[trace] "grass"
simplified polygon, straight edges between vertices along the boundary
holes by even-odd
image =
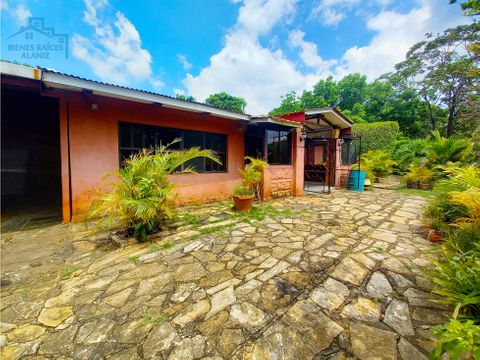
[[[268,217],[275,219],[281,216],[286,217],[290,217],[295,213],[291,209],[287,208],[288,209],[280,209],[276,208],[270,204],[265,205],[263,204],[256,204],[250,212],[240,211],[234,215],[242,220],[248,222],[257,221],[261,221]]]
[[[135,256],[131,256],[127,259],[131,262],[136,265],[139,263],[140,258],[141,257],[137,255]]]
[[[154,315],[151,310],[148,310],[143,314],[142,319],[142,323],[145,324],[157,324],[163,322],[165,319],[164,315],[160,314],[158,315]]]
[[[433,198],[433,192],[430,190],[413,189],[409,188],[400,188],[395,190],[398,192],[406,195],[413,196],[419,196],[429,199]]]
[[[76,271],[76,267],[73,265],[66,265],[62,271],[62,277],[67,278],[65,277],[70,277]]]
[[[166,242],[162,244],[153,243],[149,245],[149,252],[152,253],[162,250],[164,250],[172,248],[174,246],[173,243],[169,242]]]

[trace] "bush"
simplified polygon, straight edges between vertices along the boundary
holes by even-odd
[[[96,220],[96,227],[106,230],[125,229],[139,241],[145,240],[147,234],[157,229],[161,221],[172,217],[173,213],[174,186],[169,180],[169,175],[176,173],[195,173],[194,168],[190,167],[180,170],[182,164],[199,157],[206,157],[220,164],[220,160],[209,150],[202,150],[196,148],[180,151],[168,151],[168,146],[162,146],[153,151],[145,150],[139,154],[130,157],[119,171],[111,175],[115,176],[120,180],[105,185],[97,191],[98,198],[93,202],[87,220]],[[105,186],[108,190],[104,191]]]
[[[389,176],[392,172],[396,162],[392,160],[390,154],[385,151],[381,150],[369,150],[367,153],[362,155],[360,163],[360,169],[366,171],[366,176],[372,183],[378,179],[383,178]],[[352,165],[352,170],[359,170],[358,164]]]
[[[427,153],[427,162],[429,166],[442,165],[446,165],[449,163],[461,162],[465,160],[469,157],[471,148],[467,139],[451,137],[447,138],[442,137],[438,131],[434,131],[428,142]]]
[[[395,148],[393,154],[393,158],[397,163],[397,170],[399,174],[403,174],[409,170],[410,165],[415,165],[420,166],[424,164],[427,156],[427,149],[428,143],[426,139],[401,139],[396,142]]]
[[[459,313],[471,316],[480,317],[480,244],[474,243],[471,250],[466,252],[458,251],[452,251],[450,247],[446,246],[442,246],[440,260],[432,260],[436,266],[432,274],[432,280],[435,285],[433,292],[443,297],[440,302],[451,306],[455,308],[455,313]]]
[[[362,151],[375,150],[385,150],[393,153],[395,147],[395,143],[399,129],[398,123],[393,121],[389,121],[387,122],[364,123],[358,124],[354,124],[352,130],[354,134],[362,137]]]
[[[445,176],[447,177],[436,182],[433,189],[434,197],[427,206],[425,212],[429,226],[433,228],[448,231],[449,225],[461,218],[468,217],[468,208],[459,202],[452,202],[452,193],[463,192],[471,188],[480,188],[480,168],[472,165],[465,167],[451,166],[442,168]]]
[[[409,188],[423,188],[423,186],[430,187],[433,181],[435,175],[434,171],[430,170],[427,166],[420,166],[413,164],[409,168],[408,173],[402,177],[402,182]]]
[[[443,325],[436,327],[434,334],[440,338],[431,354],[431,359],[439,359],[444,358],[443,355],[448,353],[448,359],[480,359],[480,326],[472,320],[464,320],[462,321],[453,319]]]

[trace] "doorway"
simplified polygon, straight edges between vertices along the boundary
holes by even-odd
[[[1,207],[2,229],[6,223],[23,218],[45,220],[61,220],[62,195],[61,190],[60,135],[59,122],[59,99],[42,96],[36,91],[2,85],[1,102]]]

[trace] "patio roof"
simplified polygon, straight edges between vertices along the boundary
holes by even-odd
[[[334,127],[342,129],[351,128],[353,124],[349,119],[334,107],[326,107],[322,108],[309,109],[305,110],[305,125],[309,124],[318,124],[319,120],[323,120],[324,122],[328,123]]]
[[[255,116],[251,117],[250,124],[272,124],[290,127],[295,128],[299,128],[303,127],[303,124],[298,122],[278,117],[265,115],[261,115],[263,116]]]

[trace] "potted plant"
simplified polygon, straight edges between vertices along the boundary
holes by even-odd
[[[252,209],[255,196],[259,193],[258,187],[262,180],[263,170],[268,164],[262,160],[246,157],[249,162],[244,169],[239,170],[241,182],[234,190],[233,200],[235,209],[239,211],[249,211]]]

